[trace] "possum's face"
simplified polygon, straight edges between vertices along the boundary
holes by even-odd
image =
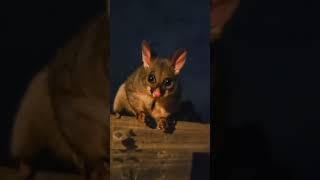
[[[187,53],[185,50],[178,50],[175,54],[171,59],[163,58],[151,58],[151,53],[149,45],[144,41],[142,43],[142,55],[144,70],[143,76],[141,77],[144,85],[148,93],[154,98],[164,98],[174,94],[179,90],[179,75],[182,68],[185,62]]]

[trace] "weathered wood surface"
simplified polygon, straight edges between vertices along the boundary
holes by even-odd
[[[207,154],[209,159],[210,147],[210,125],[206,124],[186,122],[177,122],[176,129],[172,134],[166,134],[162,131],[157,129],[152,129],[143,125],[133,118],[131,117],[122,117],[121,119],[117,119],[112,116],[111,121],[111,179],[128,180],[134,179],[141,180],[156,180],[165,179],[169,180],[173,179],[185,180],[190,179],[192,171],[193,153],[203,153]]]

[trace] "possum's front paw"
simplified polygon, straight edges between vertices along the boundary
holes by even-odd
[[[157,123],[157,127],[158,129],[163,130],[167,128],[167,119],[165,118],[160,118]]]
[[[138,113],[136,117],[138,121],[144,124],[145,126],[146,124],[146,117],[145,113],[141,111],[141,112]]]

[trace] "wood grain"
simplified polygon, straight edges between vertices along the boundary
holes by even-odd
[[[135,119],[131,117],[122,117],[121,119],[117,119],[111,116],[111,179],[120,179],[127,180],[134,179],[145,180],[175,179],[184,180],[191,179],[193,158],[195,153],[201,153],[206,154],[209,159],[210,149],[210,125],[206,124],[187,122],[177,122],[176,129],[172,134],[165,134],[163,131],[147,127],[140,123]]]

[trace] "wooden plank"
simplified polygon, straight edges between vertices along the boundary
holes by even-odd
[[[113,116],[111,116],[111,179],[118,179],[129,180],[133,179],[146,180],[174,179],[185,180],[190,179],[192,171],[192,163],[194,153],[206,153],[209,157],[210,147],[210,125],[206,124],[187,122],[177,122],[176,129],[172,134],[167,134],[160,130],[148,128],[143,125],[133,118],[131,117],[122,117],[121,119],[117,119]]]
[[[128,148],[124,144],[126,139],[133,139],[135,145],[137,149],[163,149],[180,150],[178,149],[189,150],[195,152],[210,152],[210,124],[205,124],[189,122],[178,122],[176,126],[176,130],[171,134],[167,134],[160,130],[156,129],[152,129],[144,126],[132,117],[122,117],[121,119],[117,119],[113,116],[111,116],[111,132],[112,136],[111,143],[111,149],[124,149]]]
[[[113,151],[111,177],[111,179],[147,179],[151,180],[156,179],[176,179],[178,176],[181,180],[185,179],[189,179],[190,174],[191,170],[191,155],[189,152],[167,151],[151,151],[144,151],[132,152],[128,153],[119,151]]]

